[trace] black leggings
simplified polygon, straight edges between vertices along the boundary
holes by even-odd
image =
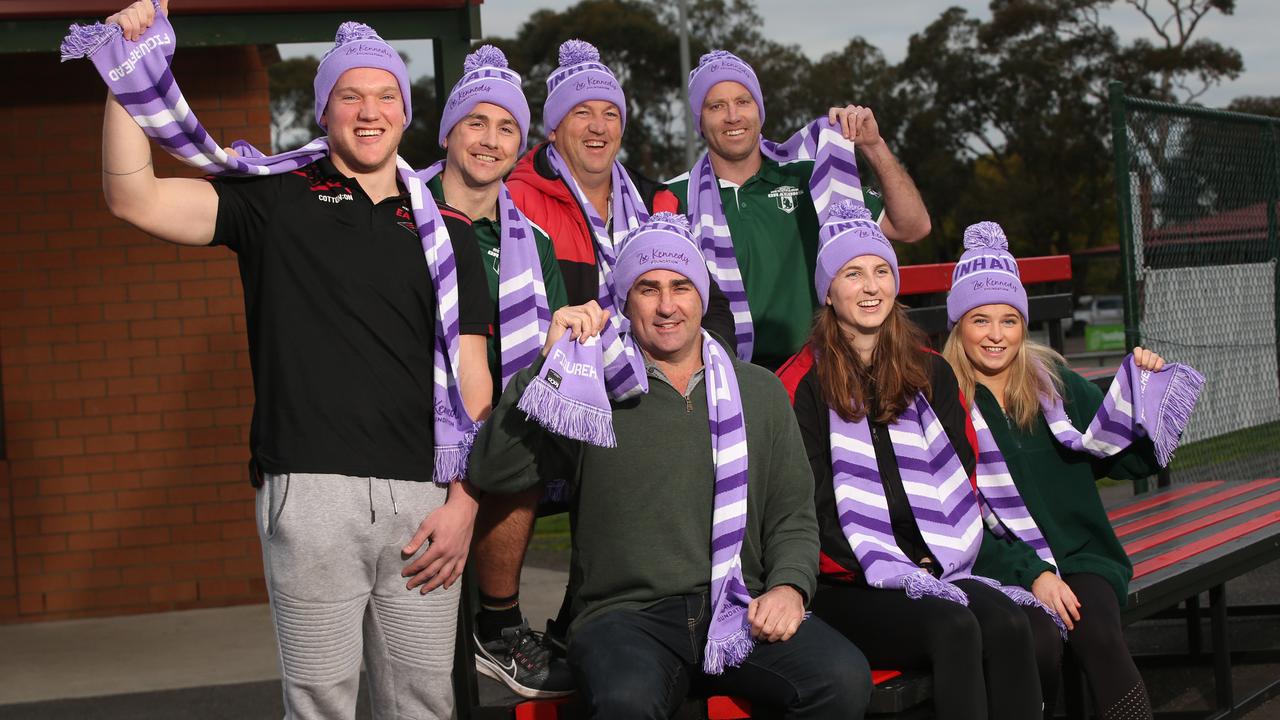
[[[1120,609],[1116,595],[1108,582],[1098,575],[1083,573],[1063,576],[1080,604],[1080,619],[1068,636],[1068,646],[1077,662],[1086,674],[1095,714],[1104,720],[1119,718],[1140,720],[1152,718],[1151,706],[1141,677],[1126,646],[1120,621]]]
[[[969,606],[929,596],[914,601],[901,591],[876,589],[858,585],[821,584],[812,602],[812,611],[855,643],[875,669],[918,669],[932,672],[935,713],[938,720],[1024,720],[1042,716],[1041,677],[1057,677],[1062,651],[1061,635],[1050,617],[1038,608],[1021,608],[996,589],[972,579],[955,583],[969,595]]]

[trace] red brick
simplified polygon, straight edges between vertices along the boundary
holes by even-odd
[[[36,308],[53,306],[72,305],[76,304],[75,291],[70,288],[51,288],[47,289],[35,289],[23,291],[21,295],[21,306],[31,308]]]
[[[145,340],[126,340],[106,343],[106,357],[111,358],[130,358],[156,356],[157,350],[157,344],[155,340],[149,339]]]
[[[67,512],[86,512],[93,513],[117,508],[116,494],[112,492],[93,492],[80,494],[68,495],[64,497],[66,504]]]
[[[76,553],[67,553],[56,555],[48,555],[41,558],[43,566],[46,572],[70,572],[87,570],[93,567],[93,554],[89,552],[80,552]]]
[[[186,446],[186,433],[179,431],[140,432],[137,436],[137,445],[139,450],[148,451],[181,448]]]
[[[155,318],[205,318],[208,314],[205,300],[200,298],[183,300],[155,302]],[[185,323],[184,331],[192,332]]]
[[[253,517],[254,513],[253,507],[244,503],[199,504],[196,508],[196,521],[200,523],[241,520]]]
[[[41,533],[28,536],[18,535],[15,544],[18,554],[24,554],[45,555],[65,552],[69,546],[66,534],[53,534],[41,532]],[[82,534],[75,537],[83,537]]]
[[[34,232],[52,230],[65,230],[71,227],[70,216],[64,212],[44,212],[19,215],[19,227],[22,232]],[[66,188],[67,182],[65,178],[37,177],[26,178],[23,185],[32,190],[43,187],[48,191],[62,190]]]
[[[208,338],[198,336],[191,337],[162,338],[157,341],[157,350],[160,355],[201,353],[208,352],[209,348]],[[163,321],[167,322],[178,322],[176,321]]]
[[[45,611],[44,594],[26,593],[19,594],[19,613],[23,615],[42,615]]]
[[[102,280],[102,272],[97,268],[77,267],[73,269],[65,269],[49,275],[49,285],[56,287],[76,287],[101,284]]]
[[[64,458],[63,463],[64,472],[79,475],[90,475],[112,471],[114,456],[105,454],[100,455],[84,455]],[[92,486],[92,477],[90,481]]]
[[[258,530],[256,522],[252,519],[247,521],[229,521],[220,523],[221,531],[221,535],[223,539],[252,539],[258,537]]]
[[[129,453],[137,448],[137,437],[133,434],[112,434],[84,438],[84,452],[90,454],[113,453]]]
[[[142,565],[122,569],[120,581],[122,585],[149,585],[161,583],[167,583],[172,581],[172,569],[168,566],[153,566]]]
[[[72,550],[100,550],[114,548],[118,546],[118,533],[113,530],[85,532],[76,532],[67,537],[67,547]]]
[[[52,421],[45,421],[14,422],[6,422],[5,434],[8,440],[24,440],[49,438],[57,436],[57,425]]]
[[[79,416],[83,411],[83,400],[45,400],[34,404],[31,408],[31,417],[36,418],[50,418],[73,417]],[[12,397],[12,391],[6,387],[6,392],[11,396],[5,399],[10,403],[14,402],[17,398]]]
[[[175,526],[189,524],[194,522],[194,512],[190,506],[176,506],[172,507],[152,508],[143,509],[142,525],[147,526]]]
[[[72,210],[72,226],[76,228],[88,229],[112,227],[118,224],[119,220],[110,213],[104,210],[90,209]]]
[[[175,374],[183,372],[183,361],[182,356],[168,355],[153,357],[139,358],[132,360],[131,371],[134,376],[150,376]]]
[[[163,415],[158,413],[136,414],[110,417],[111,431],[118,433],[157,430],[163,428]]]
[[[223,538],[219,524],[189,524],[171,528],[172,542],[176,545],[186,545],[195,543],[216,541]]]
[[[161,548],[155,548],[157,553],[167,558],[169,562],[174,562],[173,571],[175,579],[198,579],[221,573],[221,560],[216,558],[208,558],[198,561],[193,559],[189,551],[184,553],[164,553]],[[155,562],[160,558],[154,557],[150,562]],[[181,557],[172,557],[176,555]]]
[[[70,399],[99,397],[106,394],[106,384],[102,379],[73,381],[58,383],[54,388],[54,398],[59,399]]]
[[[86,304],[98,304],[124,302],[128,297],[124,286],[112,284],[99,286],[74,288],[76,302]]]
[[[200,599],[211,598],[243,596],[247,596],[250,592],[247,580],[241,579],[214,580],[208,579],[198,581]]]
[[[132,338],[136,339],[176,337],[182,334],[182,321],[175,319],[165,319],[161,320],[138,320],[130,322],[130,333]]]
[[[186,372],[178,375],[163,375],[158,377],[160,392],[188,392],[204,390],[209,390],[212,386],[212,374],[207,372]]]
[[[42,403],[54,400],[55,396],[55,389],[62,384],[46,383],[38,383],[30,382],[25,384],[5,388],[6,400],[10,402],[23,402]]]
[[[129,302],[127,303],[108,304],[102,307],[103,318],[108,321],[143,320],[149,320],[155,317],[155,307],[153,303],[147,302]]]
[[[116,494],[117,506],[121,509],[128,509],[161,506],[166,505],[168,494],[164,489],[141,489],[143,490],[121,491]]]
[[[205,264],[197,262],[178,262],[174,263],[155,265],[152,278],[157,281],[168,282],[203,279],[205,275]]]
[[[50,316],[50,309],[42,307],[11,309],[0,316],[0,323],[7,327],[40,327],[48,324]]]
[[[80,372],[85,379],[100,378],[114,378],[127,377],[131,375],[131,363],[126,359],[115,359],[81,363]]]
[[[86,475],[69,474],[60,474],[47,477],[39,478],[39,490],[42,495],[62,495],[88,492],[92,489],[90,483]]]
[[[158,382],[156,377],[135,377],[112,378],[107,381],[107,392],[108,396],[129,395],[147,395],[156,393],[158,389]]]
[[[103,359],[105,352],[104,343],[91,341],[72,344],[63,344],[54,346],[54,356],[56,361],[60,363],[75,363],[83,361],[91,361]],[[86,340],[83,333],[78,333],[79,339]]]
[[[4,365],[25,365],[46,363],[52,361],[52,347],[47,345],[38,346],[10,347],[2,348]]]
[[[60,420],[57,425],[57,431],[59,436],[76,436],[102,434],[109,432],[109,420],[103,416],[93,418]]]
[[[55,324],[83,324],[99,322],[103,317],[102,309],[93,305],[80,305],[76,306],[54,307],[51,313],[51,322]]]
[[[240,440],[240,431],[238,427],[232,426],[221,427],[192,430],[188,432],[186,442],[191,447],[215,446],[235,444]]]
[[[59,457],[82,454],[85,450],[85,444],[83,438],[58,438],[47,440],[37,440],[32,442],[31,457]]]
[[[101,247],[99,248],[77,250],[74,254],[75,263],[80,266],[87,267],[99,267],[123,265],[127,262],[124,249],[113,247]]]
[[[53,574],[51,575],[41,575],[24,578],[22,582],[23,592],[31,592],[46,593],[51,591],[64,590],[68,589],[70,585],[68,576],[64,574]]]
[[[166,585],[148,587],[148,597],[153,602],[192,602],[198,599],[198,592],[196,582],[179,582]]]
[[[126,510],[110,510],[92,513],[92,526],[94,530],[117,530],[123,528],[132,528],[139,527],[142,522],[142,510],[134,508]]]
[[[235,408],[225,408],[215,410],[213,419],[214,425],[221,426],[233,425],[234,426],[243,426],[247,425],[251,422],[252,414],[252,407],[237,407]]]
[[[227,296],[232,292],[233,284],[229,278],[215,278],[202,280],[188,280],[181,283],[180,291],[183,298],[206,298]]]
[[[122,490],[140,487],[140,473],[133,471],[118,471],[89,476],[91,488],[95,491]]]
[[[14,478],[21,478],[44,477],[61,473],[63,466],[63,461],[58,459],[12,459],[9,464],[9,475]]]
[[[77,338],[82,341],[128,341],[129,335],[129,327],[127,322],[100,322],[81,326],[77,330]]]
[[[209,391],[197,391],[188,393],[188,406],[194,409],[229,407],[241,404],[237,393],[227,390],[211,390]]]
[[[245,336],[235,333],[230,333],[222,335],[211,335],[208,339],[209,343],[208,348],[210,352],[233,352],[242,351],[247,348],[247,340]]]
[[[177,412],[165,413],[163,417],[164,428],[172,430],[177,429],[206,428],[214,426],[212,411],[199,411]]]
[[[113,549],[100,550],[93,552],[94,564],[99,567],[126,567],[143,565],[147,563],[147,555],[145,549],[136,546]],[[133,529],[127,532],[135,532]]]
[[[43,516],[40,521],[41,532],[46,534],[65,533],[72,533],[71,538],[79,537],[82,532],[91,530],[91,515],[83,512],[78,514]]]
[[[137,302],[143,302],[175,300],[179,298],[179,291],[177,283],[171,282],[160,283],[155,281],[150,283],[136,283],[128,286],[128,296],[130,301]]]
[[[62,515],[64,511],[64,501],[61,496],[47,497],[15,498],[13,502],[13,514],[18,517],[27,516],[47,516]]]
[[[115,397],[90,398],[83,400],[83,413],[88,416],[103,415],[113,415],[133,412],[135,408],[135,398],[128,396],[117,396]]]
[[[177,250],[172,244],[154,243],[149,245],[127,248],[127,263],[135,264],[167,263],[176,261],[178,257]]]
[[[229,316],[214,316],[210,317],[190,317],[182,320],[183,333],[187,335],[204,335],[227,334],[234,332],[234,319]]]
[[[75,587],[91,589],[114,588],[118,587],[122,584],[119,570],[108,568],[95,568],[93,571],[76,575]]]
[[[164,467],[165,457],[164,452],[138,452],[115,456],[115,470],[120,471],[143,471],[138,474],[139,485],[146,484],[142,482],[142,473],[153,471],[149,469]]]

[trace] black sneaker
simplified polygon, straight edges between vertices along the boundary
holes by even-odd
[[[573,679],[567,663],[563,659],[554,658],[550,647],[545,643],[543,634],[529,629],[526,621],[519,626],[502,629],[501,638],[485,643],[476,638],[476,671],[504,683],[514,694],[531,699],[555,698],[571,694],[574,689]]]

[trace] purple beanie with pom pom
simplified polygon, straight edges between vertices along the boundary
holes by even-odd
[[[596,47],[585,41],[571,39],[562,43],[559,49],[559,66],[548,76],[547,85],[548,91],[543,110],[544,129],[548,133],[556,129],[566,114],[572,109],[583,102],[597,100],[613,103],[619,110],[623,127],[626,121],[626,99],[618,81],[610,69],[600,61],[600,54]]]
[[[464,62],[464,75],[453,88],[443,109],[438,141],[443,148],[448,133],[482,101],[504,108],[513,116],[520,129],[521,136],[520,153],[524,151],[527,141],[531,113],[522,89],[520,75],[509,68],[507,58],[501,50],[491,45],[484,45],[467,56]]]
[[[993,304],[1007,304],[1018,310],[1026,323],[1029,319],[1027,294],[1021,281],[1017,262],[1008,249],[1008,241],[1000,225],[994,222],[984,221],[969,226],[965,231],[963,242],[966,249],[953,270],[952,286],[947,299],[949,326],[953,326],[968,312],[976,307]]]
[[[699,65],[690,72],[688,80],[688,91],[690,107],[694,117],[694,125],[700,136],[703,134],[700,122],[702,107],[706,96],[712,87],[721,82],[730,81],[743,85],[749,92],[758,106],[759,122],[763,125],[765,117],[765,108],[759,82],[756,75],[750,65],[732,53],[724,50],[716,50],[702,55]]]
[[[335,44],[320,60],[314,82],[316,123],[324,128],[322,120],[329,96],[342,74],[348,70],[356,68],[371,68],[385,70],[394,76],[399,87],[404,108],[404,127],[407,128],[412,118],[412,108],[408,70],[399,53],[378,36],[371,27],[357,22],[344,22],[338,29],[335,39]]]
[[[829,208],[827,221],[819,231],[819,244],[815,272],[815,289],[820,303],[825,303],[831,283],[842,267],[852,259],[865,255],[879,256],[888,263],[894,276],[895,294],[900,287],[899,269],[896,254],[890,242],[864,205],[854,200],[843,200]]]
[[[625,307],[627,295],[638,278],[651,270],[669,270],[689,278],[700,296],[703,313],[708,310],[710,277],[706,262],[691,234],[688,218],[683,214],[660,212],[653,215],[628,235],[618,256],[613,272],[614,284],[618,307]]]

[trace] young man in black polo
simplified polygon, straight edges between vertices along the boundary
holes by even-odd
[[[321,60],[316,80],[316,119],[328,136],[329,155],[292,173],[253,178],[203,180],[154,177],[147,137],[115,99],[108,99],[103,130],[103,187],[111,212],[151,235],[180,245],[225,245],[239,255],[256,400],[250,438],[264,566],[280,648],[286,717],[353,717],[363,655],[376,715],[447,719],[452,713],[451,670],[460,575],[477,507],[468,484],[434,485],[434,411],[433,354],[438,300],[405,190],[397,182],[396,150],[411,114],[406,68],[397,53],[365,26],[342,27],[338,45]],[[492,393],[484,356],[491,311],[481,262],[465,215],[441,206],[456,260],[461,343],[457,383],[472,418],[486,414]],[[144,0],[109,18],[132,40],[153,20],[152,2]]]

